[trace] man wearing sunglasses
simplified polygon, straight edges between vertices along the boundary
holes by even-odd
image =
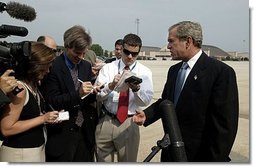
[[[114,162],[114,153],[117,152],[117,162],[136,162],[140,139],[139,128],[132,120],[132,116],[136,113],[136,111],[150,104],[153,95],[152,71],[137,61],[137,58],[141,48],[142,44],[140,37],[134,34],[127,34],[123,40],[123,53],[121,59],[114,61],[103,66],[103,67],[100,71],[96,81],[97,84],[102,84],[106,83],[103,89],[97,95],[97,100],[102,101],[103,105],[101,110],[102,112],[99,122],[96,129],[97,159],[100,162]],[[127,83],[127,91],[116,91],[116,86],[124,72],[129,72],[134,73],[136,77],[142,78],[142,83]],[[120,114],[125,111],[127,113]],[[125,98],[125,100],[121,99]]]

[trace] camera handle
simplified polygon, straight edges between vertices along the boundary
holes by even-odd
[[[14,96],[15,94],[15,96],[19,93],[25,89],[23,88],[15,87],[13,91],[12,92]]]
[[[17,86],[12,90],[12,94],[16,96],[17,94],[24,90],[24,88],[20,88]],[[15,76],[15,73],[13,72],[11,72],[9,76]]]
[[[167,148],[171,143],[170,144],[170,139],[168,134],[165,134],[163,138],[161,140],[157,141],[157,146],[152,147],[151,151],[152,149],[152,151],[143,162],[150,162],[150,160],[161,150],[159,149]]]

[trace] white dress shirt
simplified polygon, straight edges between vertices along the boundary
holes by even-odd
[[[184,85],[187,78],[192,69],[197,61],[201,55],[202,54],[202,50],[200,49],[198,53],[190,59],[187,63],[189,67],[187,69],[184,82],[183,85]]]
[[[132,92],[131,88],[129,91],[129,99],[128,114],[131,115],[135,114],[137,110],[143,110],[143,108],[149,105],[152,99],[153,95],[153,89],[152,74],[151,70],[137,61],[136,61],[129,67],[131,71],[131,72],[135,73],[137,77],[142,78],[142,82],[140,85],[140,89],[136,92]],[[97,95],[97,99],[98,101],[102,101],[104,105],[107,110],[108,111],[113,114],[116,114],[117,110],[118,110],[119,92],[113,91],[109,89],[108,84],[113,81],[115,75],[119,73],[122,74],[125,65],[122,60],[123,59],[120,59],[107,64],[103,66],[103,67],[100,71],[95,83],[96,84],[101,83],[99,84],[103,84],[106,83],[104,88]]]

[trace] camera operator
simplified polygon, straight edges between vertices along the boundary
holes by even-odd
[[[0,108],[2,111],[2,107],[6,106],[5,105],[10,103],[10,100],[8,96],[7,97],[8,93],[10,93],[17,85],[17,81],[14,76],[10,76],[10,74],[14,72],[13,70],[9,69],[4,72],[0,78]]]
[[[56,57],[54,51],[50,48],[43,44],[38,42],[31,42],[31,53],[26,63],[26,69],[21,75],[17,75],[18,72],[15,73],[18,80],[18,87],[25,89],[16,95],[12,94],[9,96],[11,101],[10,104],[5,107],[3,111],[3,115],[1,119],[1,131],[4,137],[3,144],[0,148],[0,161],[7,162],[45,162],[45,137],[44,124],[54,124],[60,122],[57,120],[59,113],[58,115],[58,111],[44,112],[45,105],[44,100],[40,93],[38,89],[38,85],[39,81],[43,79],[45,75],[49,72],[49,69],[55,57]]]
[[[1,109],[0,115],[2,115],[2,110],[3,110],[2,108],[6,105],[10,103],[10,97],[9,99],[8,95],[17,85],[17,81],[14,76],[11,76],[9,75],[15,71],[8,69],[10,70],[6,70],[0,77],[0,111]],[[0,134],[0,146],[2,143],[3,138],[1,132]]]

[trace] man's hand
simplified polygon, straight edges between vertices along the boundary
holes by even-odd
[[[146,119],[145,113],[142,111],[136,111],[136,113],[132,118],[134,123],[136,123],[136,124],[141,126],[142,125],[143,125]]]
[[[51,112],[47,112],[41,116],[43,116],[44,123],[50,123],[48,124],[58,123],[57,119],[59,115],[58,111],[49,111]]]
[[[18,85],[17,81],[14,76],[8,76],[12,73],[14,73],[14,71],[9,69],[10,70],[6,70],[4,74],[0,77],[0,89],[6,94],[7,94],[13,90],[14,90],[14,88]]]
[[[128,83],[127,83],[130,89],[132,89],[133,92],[137,92],[140,88],[140,84]]]
[[[96,93],[101,92],[101,89],[103,89],[106,83],[103,84],[99,83],[97,85],[93,87],[93,91],[91,92],[94,94],[98,94]]]
[[[93,86],[90,81],[85,82],[79,81],[82,82],[81,86],[79,90],[79,93],[81,97],[84,96],[85,96],[91,93],[93,89]]]
[[[116,74],[118,75],[115,75],[113,80],[110,84],[109,82],[109,89],[113,90],[114,89],[116,85],[119,81],[121,77],[121,74]]]

